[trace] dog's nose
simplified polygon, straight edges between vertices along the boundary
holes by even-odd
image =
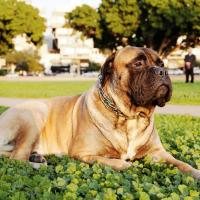
[[[154,73],[160,76],[161,77],[167,76],[168,74],[168,72],[166,68],[162,67],[153,67],[153,69]]]

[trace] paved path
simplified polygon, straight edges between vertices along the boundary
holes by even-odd
[[[161,108],[159,107],[156,108],[156,113],[163,114],[176,114],[185,115],[200,116],[200,106],[184,105],[166,105],[166,106]],[[0,98],[0,105],[9,106],[13,106],[17,104],[22,103],[26,101],[36,100],[40,100],[38,99],[26,99],[8,98]]]
[[[0,76],[0,81],[23,81],[21,82],[26,81],[24,82],[29,81],[96,81],[97,77],[97,74],[91,77],[78,76],[74,76],[67,74],[60,74],[62,75],[52,76],[43,76],[39,77],[31,76],[10,77],[4,76]],[[184,83],[185,79],[185,75],[170,75],[171,80],[176,80],[183,81]],[[195,81],[200,81],[200,75],[195,75]]]
[[[199,116],[200,118],[200,106],[184,105],[166,105],[166,106],[161,108],[159,107],[156,108],[156,112],[160,114],[175,114],[184,115]]]
[[[13,98],[5,98],[1,97],[0,100],[0,105],[5,106],[14,106],[14,105],[29,101],[32,101],[35,100],[33,101],[37,100],[35,101],[39,100],[43,100],[41,99],[27,99]]]

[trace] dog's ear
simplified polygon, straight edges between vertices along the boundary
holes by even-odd
[[[114,60],[116,53],[115,51],[114,53],[113,53],[107,58],[105,62],[101,68],[101,83],[103,87],[104,85],[105,84],[107,80],[111,78],[114,70]]]

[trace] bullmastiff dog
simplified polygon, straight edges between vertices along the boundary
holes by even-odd
[[[118,170],[122,170],[131,166],[131,161],[149,155],[156,161],[162,160],[179,168],[182,172],[189,173],[194,177],[200,179],[200,171],[183,162],[176,159],[164,149],[154,125],[154,110],[156,106],[164,106],[166,102],[170,100],[172,88],[170,79],[162,61],[156,53],[152,49],[127,46],[108,57],[101,69],[99,79],[95,85],[88,91],[81,95],[70,97],[59,97],[44,101],[27,102],[11,108],[1,115],[0,120],[0,151],[1,155],[6,155],[13,159],[27,160],[38,163],[46,162],[43,155],[51,154],[64,155],[89,163],[97,162],[111,167]]]

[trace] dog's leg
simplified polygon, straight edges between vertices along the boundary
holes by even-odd
[[[32,151],[38,140],[39,134],[38,129],[30,124],[27,124],[25,128],[25,125],[20,131],[16,139],[15,138],[16,142],[15,148],[13,151],[10,156],[10,158],[20,160],[29,160],[29,157]]]
[[[146,144],[146,148],[143,148],[143,149],[137,158],[141,158],[148,155],[152,157],[155,162],[163,161],[163,162],[174,165],[175,166],[181,171],[184,173],[188,173],[192,175],[195,178],[200,179],[200,170],[198,170],[194,168],[188,164],[174,158],[170,153],[166,151],[161,142],[158,134],[157,130],[154,128],[150,138],[149,137],[149,141]]]
[[[174,158],[171,154],[167,152],[163,149],[158,149],[150,153],[151,157],[152,155],[153,160],[157,162],[159,161],[163,161],[167,163],[175,165],[179,170],[185,173],[189,173],[190,174],[195,178],[200,179],[200,170],[198,170],[194,168],[188,164]]]
[[[123,160],[121,159],[112,159],[104,157],[98,156],[86,156],[79,159],[83,161],[91,164],[95,162],[96,161],[101,164],[109,166],[113,168],[114,169],[118,170],[122,170],[126,169],[131,166],[131,163]]]
[[[10,144],[5,144],[7,145],[1,145],[0,148],[0,156],[3,155],[4,156],[8,156],[9,157],[14,149],[14,145]]]
[[[24,103],[9,109],[4,113],[0,117],[0,153],[9,155],[10,153],[10,158],[21,160],[29,160],[29,157],[34,148],[34,147],[37,142],[40,133],[46,121],[48,114],[48,109],[47,105],[41,102],[32,102],[30,103]]]

